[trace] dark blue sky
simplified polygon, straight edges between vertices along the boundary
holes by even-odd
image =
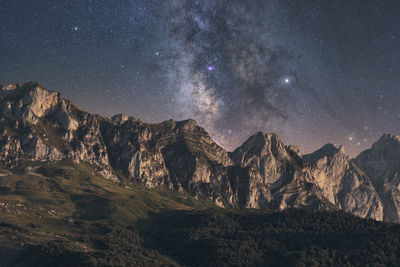
[[[298,144],[303,152],[309,152],[327,143],[344,144],[346,151],[352,155],[366,148],[384,132],[400,133],[400,2],[360,0],[346,1],[283,0],[267,1],[212,0],[196,1],[174,0],[169,1],[135,0],[113,1],[16,1],[4,0],[0,6],[0,83],[36,80],[48,88],[60,91],[66,97],[89,111],[107,116],[123,112],[148,122],[157,122],[168,119],[183,119],[191,117],[208,130],[214,139],[227,149],[233,149],[255,131],[276,132],[288,143]]]

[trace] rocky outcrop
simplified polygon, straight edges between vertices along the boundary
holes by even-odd
[[[383,208],[381,200],[368,176],[352,161],[345,155],[343,146],[336,148],[333,144],[328,144],[311,154],[303,156],[305,160],[310,163],[311,182],[321,188],[325,197],[339,208],[357,215],[358,216],[372,218],[379,220],[383,220]]]
[[[385,221],[400,222],[400,136],[397,136],[389,134],[384,134],[379,140],[372,145],[371,149],[366,150],[356,157],[356,162],[365,172],[370,178],[381,198],[383,203],[383,211],[384,215],[383,218]]]
[[[33,124],[37,124],[41,118],[50,112],[54,111],[55,107],[60,103],[61,97],[59,93],[54,91],[49,91],[36,82],[10,84],[2,86],[0,92],[0,96],[1,106],[0,104],[1,115],[7,119],[12,121],[23,120]]]
[[[23,151],[19,139],[13,136],[10,136],[5,128],[1,128],[0,131],[0,146],[1,150],[0,159],[3,163],[10,166],[14,166],[16,162],[20,161],[22,157],[23,153]]]
[[[46,161],[56,161],[69,157],[77,162],[84,161],[97,167],[100,173],[108,179],[118,182],[118,177],[116,176],[109,163],[107,151],[104,145],[100,131],[100,126],[99,118],[83,111],[78,107],[66,100],[62,98],[60,93],[47,90],[43,86],[36,82],[12,84],[2,86],[0,92],[0,123],[4,129],[11,128],[14,132],[14,141],[16,147],[21,146],[18,155],[25,155],[29,160]],[[2,154],[14,154],[12,144],[1,147],[5,152]],[[12,161],[12,165],[16,165],[23,158],[19,156]]]
[[[304,207],[308,207],[316,210],[320,210],[333,208],[333,205],[325,198],[320,189],[307,181],[310,175],[307,169],[304,168],[302,159],[297,149],[293,149],[293,146],[285,146],[276,134],[265,134],[260,132],[250,137],[241,147],[239,147],[231,154],[235,164],[246,169],[249,179],[248,197],[246,205],[247,208],[272,208],[282,210],[289,208]]]
[[[63,154],[54,147],[50,145],[46,144],[39,138],[35,138],[31,141],[30,146],[31,144],[31,149],[26,151],[31,154],[33,159],[33,160],[42,161],[57,161],[62,159],[63,158]]]
[[[147,124],[133,118],[120,115],[112,117],[111,122],[105,121],[102,127],[108,150],[113,168],[121,170],[127,178],[144,184],[149,187],[154,188],[166,187],[180,191],[185,190],[196,196],[204,196],[212,199],[222,206],[231,206],[235,202],[227,192],[231,192],[227,174],[232,163],[228,153],[216,144],[212,140],[205,130],[197,125],[195,121],[189,120],[178,122],[171,120],[158,124]]]

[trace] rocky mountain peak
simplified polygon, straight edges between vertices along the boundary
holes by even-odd
[[[397,136],[393,134],[389,133],[384,133],[380,138],[379,140],[378,138],[378,142],[382,141],[395,140],[398,142],[400,142],[400,136]]]
[[[384,215],[384,220],[396,222],[400,222],[400,136],[396,136],[391,134],[384,134],[380,139],[373,144],[371,148],[364,151],[357,156],[355,161],[370,178],[381,198],[383,203]]]
[[[394,160],[392,159],[398,160],[400,157],[400,136],[392,135],[394,134],[385,133],[372,145],[371,149],[374,155],[377,156],[381,157],[382,160]]]
[[[193,128],[198,127],[198,125],[196,121],[192,119],[186,119],[188,120],[179,121],[177,124],[178,127],[183,127],[181,128],[189,130],[191,129],[195,129]]]
[[[393,173],[400,171],[400,137],[392,134],[385,133],[374,143],[371,148],[366,150],[362,152],[357,156],[355,160],[371,177],[374,181],[381,178],[383,179],[384,173],[388,172]],[[393,174],[388,176],[393,177]]]
[[[250,188],[248,199],[246,206],[253,208],[267,207],[282,210],[292,207],[306,206],[313,209],[329,209],[334,206],[323,195],[320,189],[308,182],[309,175],[308,170],[303,168],[303,162],[301,157],[298,153],[298,148],[284,145],[279,136],[274,133],[266,133],[258,132],[249,138],[238,148],[231,154],[234,161],[235,165],[240,166],[247,171],[249,188]]]
[[[311,154],[305,155],[302,158],[310,164],[311,182],[321,188],[325,197],[331,202],[342,209],[346,211],[352,212],[362,217],[372,217],[378,220],[382,220],[383,216],[383,210],[381,201],[371,181],[365,174],[345,153],[343,146],[336,147],[332,144],[327,144]]]
[[[204,132],[204,134],[208,135],[204,129],[198,125],[196,121],[192,119],[189,119],[178,121],[170,119],[161,123],[163,125],[175,131],[182,131],[180,130],[189,131],[194,131],[198,132],[199,131]]]
[[[5,98],[14,100],[18,100],[22,98],[26,97],[26,95],[36,96],[39,94],[55,94],[53,93],[60,95],[58,92],[46,89],[43,85],[38,82],[34,81],[29,81],[31,82],[16,83],[6,84],[1,86],[0,95],[1,99],[5,99]],[[37,99],[32,99],[35,100]]]
[[[263,156],[270,155],[276,157],[286,157],[287,152],[286,147],[280,139],[278,135],[274,133],[268,133],[258,132],[251,136],[239,147],[232,153],[233,157],[240,161],[244,161],[244,158],[240,159],[237,157],[245,157],[250,158],[254,156]]]
[[[111,121],[113,121],[113,122],[118,124],[122,124],[130,119],[134,120],[134,118],[129,116],[130,115],[122,114],[116,114],[111,117]]]
[[[322,159],[325,158],[325,160],[324,164],[329,160],[330,162],[333,158],[337,158],[348,159],[348,158],[345,153],[344,148],[343,146],[336,147],[335,145],[331,144],[327,144],[322,147],[314,152],[303,156],[304,160],[312,164],[315,164]]]
[[[2,91],[12,91],[26,89],[32,89],[38,87],[43,88],[43,87],[39,82],[35,81],[31,81],[29,82],[13,83],[2,85],[1,88]]]
[[[289,149],[299,155],[300,155],[300,150],[298,146],[296,145],[292,145],[292,144],[288,146],[288,150]]]
[[[25,83],[20,83],[3,85],[0,94],[0,99],[1,103],[0,110],[2,115],[6,118],[13,121],[22,120],[33,124],[37,123],[39,119],[55,109],[60,103],[62,98],[59,92],[46,90],[39,82],[27,82]]]

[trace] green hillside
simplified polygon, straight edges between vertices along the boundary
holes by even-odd
[[[99,176],[91,166],[64,161],[56,163],[34,163],[26,161],[23,166],[11,170],[3,167],[0,171],[0,246],[1,266],[95,266],[179,265],[188,266],[253,265],[267,266],[358,265],[395,265],[400,263],[400,226],[358,218],[343,212],[327,213],[311,213],[299,210],[291,210],[283,212],[221,209],[205,200],[197,200],[184,193],[146,189],[142,186],[128,183],[120,185],[108,181]]]

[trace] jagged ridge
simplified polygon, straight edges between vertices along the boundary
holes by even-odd
[[[3,85],[0,92],[0,158],[3,163],[11,167],[16,166],[25,160],[57,162],[68,157],[76,162],[84,161],[92,165],[107,179],[117,182],[126,179],[140,183],[150,188],[166,188],[188,192],[197,197],[206,197],[223,207],[258,208],[271,208],[281,210],[292,208],[305,208],[313,210],[342,209],[362,217],[399,222],[400,214],[399,172],[400,138],[386,134],[367,151],[363,152],[356,160],[349,160],[342,147],[338,148],[329,144],[309,155],[302,156],[296,147],[284,145],[276,134],[266,134],[259,132],[252,136],[233,152],[229,153],[215,143],[204,129],[193,120],[177,121],[171,120],[156,124],[148,124],[129,116],[120,114],[114,116],[110,119],[87,113],[69,101],[62,98],[60,93],[47,90],[37,82]]]

